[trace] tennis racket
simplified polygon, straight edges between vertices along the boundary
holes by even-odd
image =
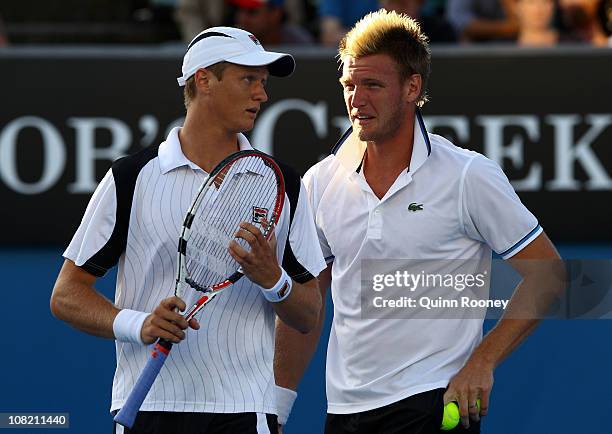
[[[178,244],[177,274],[174,294],[183,299],[189,307],[183,317],[188,321],[213,299],[243,276],[241,268],[228,251],[229,241],[234,240],[249,251],[248,242],[234,237],[242,221],[250,222],[261,230],[265,238],[269,239],[280,217],[284,203],[285,191],[284,179],[276,162],[266,154],[253,150],[246,150],[232,154],[216,166],[199,189],[185,218]],[[173,345],[169,340],[159,339],[154,346],[150,357],[127,400],[113,420],[131,429],[139,410],[161,369]]]

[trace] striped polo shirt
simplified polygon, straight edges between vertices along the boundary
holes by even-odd
[[[178,134],[179,128],[175,128],[161,145],[149,148],[115,162],[94,193],[79,227],[63,256],[97,277],[104,275],[108,269],[118,264],[115,300],[116,307],[151,312],[163,299],[174,295],[177,243],[183,219],[197,191],[207,174],[183,155]],[[201,327],[198,331],[188,330],[186,339],[174,348],[141,408],[145,411],[238,413],[244,412],[275,413],[273,366],[275,314],[272,307],[264,298],[258,286],[245,277],[213,301],[198,317]],[[285,179],[286,193],[284,208],[276,228],[278,261],[293,279],[301,283],[311,280],[325,267],[305,190],[299,176],[287,166],[279,163]],[[146,362],[150,351],[148,346],[116,341],[117,366],[113,383],[111,411],[121,408]],[[252,149],[247,139],[240,133],[237,139],[241,150]]]

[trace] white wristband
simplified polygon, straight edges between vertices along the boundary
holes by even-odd
[[[282,301],[288,297],[291,292],[292,286],[292,280],[286,272],[281,266],[282,273],[280,278],[276,284],[271,288],[267,289],[262,287],[261,289],[264,296],[268,301],[274,303]]]
[[[127,309],[122,309],[117,315],[113,323],[113,330],[116,340],[123,342],[128,342],[140,344],[144,344],[141,338],[141,329],[146,318],[149,314],[148,313]]]
[[[297,392],[277,385],[275,385],[275,395],[277,410],[278,424],[285,425],[291,412],[294,402],[297,397]]]

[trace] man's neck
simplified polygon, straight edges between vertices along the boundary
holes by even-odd
[[[392,137],[382,141],[371,141],[367,142],[366,157],[372,167],[377,170],[391,170],[395,172],[400,172],[410,165],[414,140],[414,130],[415,114],[412,114],[402,125]]]
[[[206,116],[198,116],[196,112],[188,112],[184,124],[179,133],[179,139],[183,153],[187,158],[208,173],[220,162],[229,155],[239,150],[237,133],[225,130],[223,126],[213,122],[206,122]]]
[[[373,141],[368,143],[364,159],[363,170],[364,175],[368,183],[377,197],[382,198],[401,173],[410,165],[413,150],[414,138],[414,116],[411,116],[402,126],[394,136],[388,140],[377,142]]]

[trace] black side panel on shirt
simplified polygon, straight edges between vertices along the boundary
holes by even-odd
[[[300,193],[301,182],[300,177],[293,168],[275,159],[279,166],[283,175],[285,182],[285,188],[287,196],[289,200],[290,211],[289,234],[291,231],[291,227],[297,206]],[[292,279],[299,283],[305,283],[315,277],[299,263],[292,250],[288,236],[285,246],[282,266]]]
[[[82,265],[83,269],[100,278],[111,268],[116,265],[126,248],[130,215],[136,181],[141,170],[147,163],[158,155],[158,145],[143,150],[132,155],[116,160],[112,166],[113,177],[115,182],[117,207],[115,224],[111,236],[107,242],[98,252]]]

